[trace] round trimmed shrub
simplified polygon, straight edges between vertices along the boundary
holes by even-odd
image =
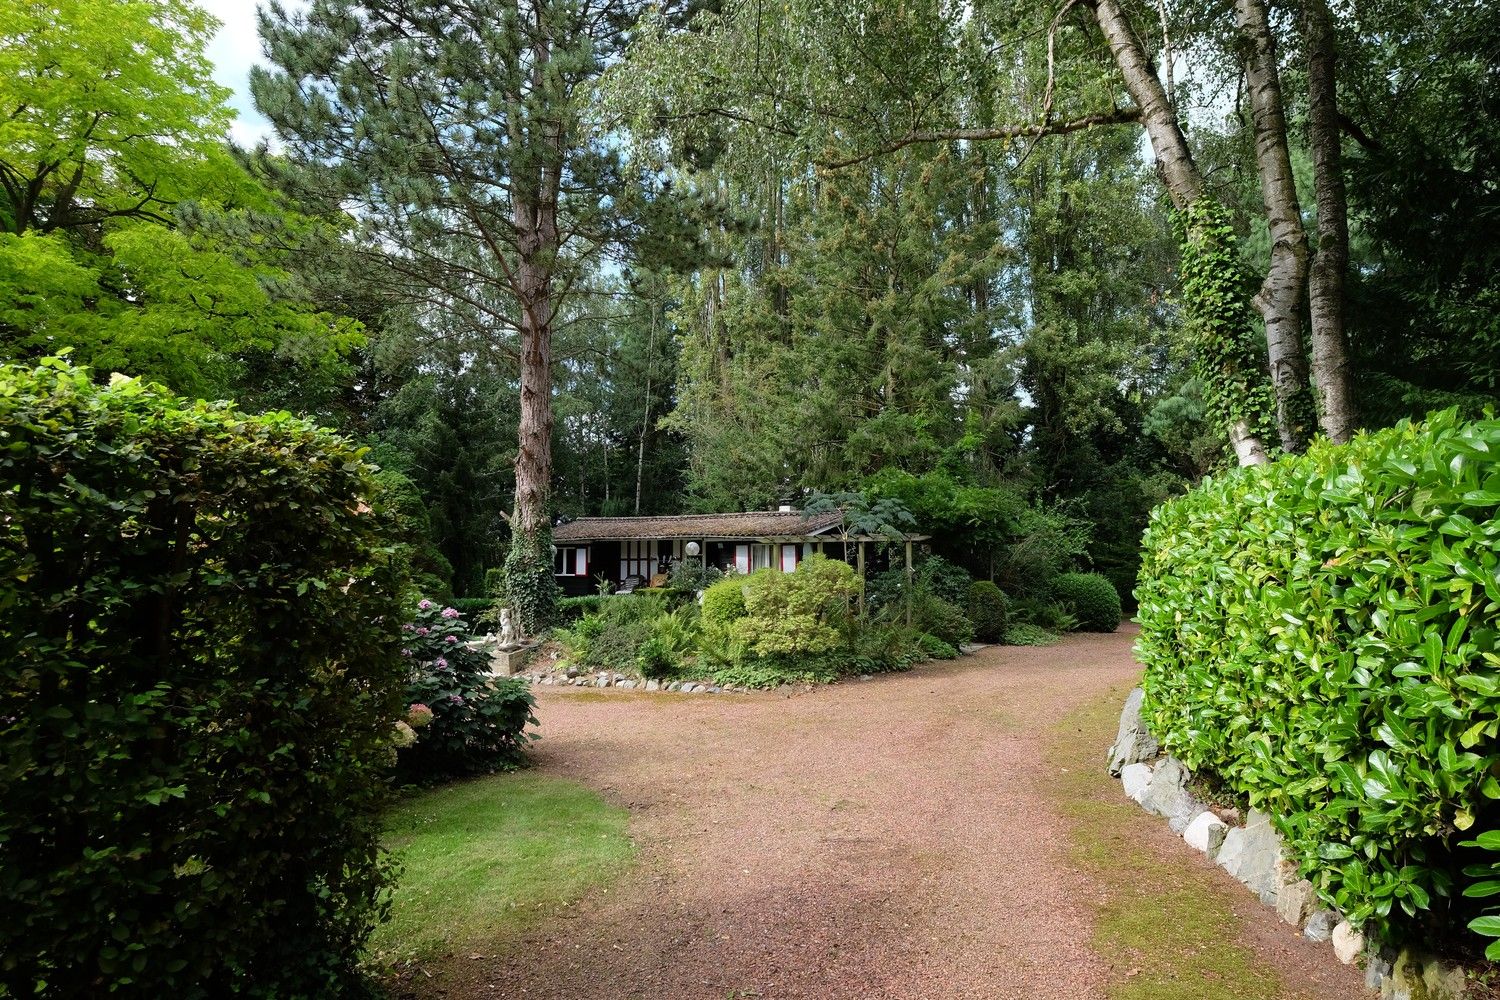
[[[970,583],[967,596],[968,616],[973,626],[975,638],[981,642],[998,643],[1003,641],[1009,622],[1009,603],[1004,593],[994,582],[981,580]]]
[[[401,574],[364,448],[284,412],[249,417],[228,405],[181,399],[161,388],[119,378],[100,388],[86,372],[50,358],[35,368],[0,366],[0,671],[0,891],[8,916],[0,922],[0,986],[19,996],[347,996],[359,991],[358,956],[380,914],[391,873],[380,852],[379,808],[406,710],[399,638]]]
[[[1069,573],[1058,576],[1053,582],[1052,589],[1053,598],[1065,606],[1077,620],[1077,631],[1110,633],[1116,630],[1124,617],[1118,592],[1108,578],[1096,573]]]
[[[728,625],[747,615],[745,589],[748,578],[741,575],[732,575],[713,583],[704,591],[701,606],[701,619],[704,623],[714,625]]]

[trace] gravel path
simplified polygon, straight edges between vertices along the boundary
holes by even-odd
[[[629,809],[640,862],[622,882],[549,919],[520,941],[498,943],[492,957],[456,956],[413,987],[423,996],[534,998],[996,998],[1103,998],[1130,973],[1092,951],[1092,925],[1102,891],[1068,856],[1069,823],[1059,811],[1047,756],[1059,741],[1059,721],[1085,703],[1119,700],[1140,673],[1123,632],[1110,636],[1078,636],[1046,649],[989,648],[960,661],[791,695],[686,695],[538,688],[543,737],[534,754],[538,770],[582,780]],[[1307,997],[1358,997],[1359,974],[1337,965],[1327,948],[1306,944],[1263,907],[1235,906],[1254,957]],[[1162,824],[1146,838],[1161,852],[1178,852],[1184,865],[1205,864]],[[1245,894],[1224,875],[1224,893]]]

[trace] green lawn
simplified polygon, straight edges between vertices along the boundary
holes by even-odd
[[[499,940],[551,910],[618,876],[627,868],[635,850],[627,834],[628,813],[604,802],[597,793],[575,782],[523,772],[482,778],[412,795],[394,808],[388,824],[388,844],[402,865],[389,922],[378,928],[370,944],[370,957],[380,966],[452,952],[491,951]]]

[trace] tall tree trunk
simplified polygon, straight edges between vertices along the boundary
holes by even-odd
[[[1235,9],[1251,106],[1258,173],[1272,244],[1268,273],[1254,301],[1264,320],[1269,368],[1276,399],[1276,424],[1282,447],[1291,453],[1303,450],[1311,429],[1312,412],[1301,332],[1302,298],[1307,276],[1308,246],[1290,161],[1286,120],[1275,45],[1264,0],[1236,0]]]
[[[652,386],[654,370],[654,348],[657,318],[655,301],[651,305],[651,322],[648,343],[647,372],[645,385],[643,415],[638,445],[634,506],[634,514],[639,515],[641,511],[644,461],[652,403]]]
[[[1312,371],[1320,429],[1329,440],[1340,444],[1350,440],[1357,420],[1344,327],[1344,286],[1348,260],[1347,202],[1343,177],[1336,86],[1336,53],[1332,18],[1326,0],[1305,0],[1305,42],[1308,52],[1308,142],[1312,154],[1317,215],[1317,251],[1312,262],[1309,283]]]
[[[508,597],[526,632],[533,635],[549,624],[555,602],[555,582],[552,576],[550,489],[552,466],[552,281],[558,244],[557,203],[563,140],[561,123],[542,119],[533,138],[538,153],[527,177],[519,178],[512,191],[512,218],[517,234],[517,262],[512,279],[519,309],[520,373],[520,405],[517,454],[514,462],[515,494],[511,524],[511,549],[506,561]],[[532,87],[539,92],[546,84],[547,64],[550,58],[550,39],[539,4],[534,25]]]
[[[1139,109],[1157,164],[1158,171],[1176,208],[1183,211],[1202,196],[1204,189],[1202,176],[1190,152],[1176,110],[1170,102],[1145,48],[1117,0],[1095,0],[1093,7],[1096,20],[1110,49],[1126,88]]]
[[[1092,0],[1093,12],[1127,89],[1138,108],[1157,162],[1157,169],[1174,204],[1188,222],[1183,241],[1185,252],[1222,247],[1227,237],[1212,213],[1190,211],[1204,199],[1204,181],[1189,149],[1177,115],[1145,49],[1117,0]],[[1269,458],[1257,429],[1256,394],[1251,389],[1259,375],[1237,360],[1239,352],[1220,349],[1214,355],[1223,363],[1210,365],[1200,344],[1199,362],[1210,407],[1223,425],[1241,465],[1262,464]],[[1218,283],[1228,294],[1184,303],[1194,324],[1204,330],[1203,336],[1243,338],[1244,309],[1233,293],[1233,281]]]

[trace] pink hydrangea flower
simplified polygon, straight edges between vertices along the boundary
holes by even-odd
[[[430,630],[425,627],[419,627],[415,630],[417,635],[422,636],[427,636]]]
[[[464,704],[464,699],[460,696],[456,694],[449,696],[449,701],[455,704]]]
[[[446,619],[454,619],[459,617],[460,613],[455,608],[450,607],[442,609],[441,616]]]
[[[419,728],[428,724],[434,719],[434,713],[430,707],[422,703],[414,703],[409,706],[406,722],[413,728]]]
[[[439,657],[432,663],[435,668],[440,670],[448,668],[448,663],[445,658]]]
[[[452,635],[444,637],[444,642],[450,644],[456,643],[457,641],[456,637]]]
[[[432,601],[424,599],[420,601],[419,600],[418,609],[424,611],[429,610],[433,605]]]
[[[401,649],[401,655],[408,658],[412,656],[412,651],[409,649]]]

